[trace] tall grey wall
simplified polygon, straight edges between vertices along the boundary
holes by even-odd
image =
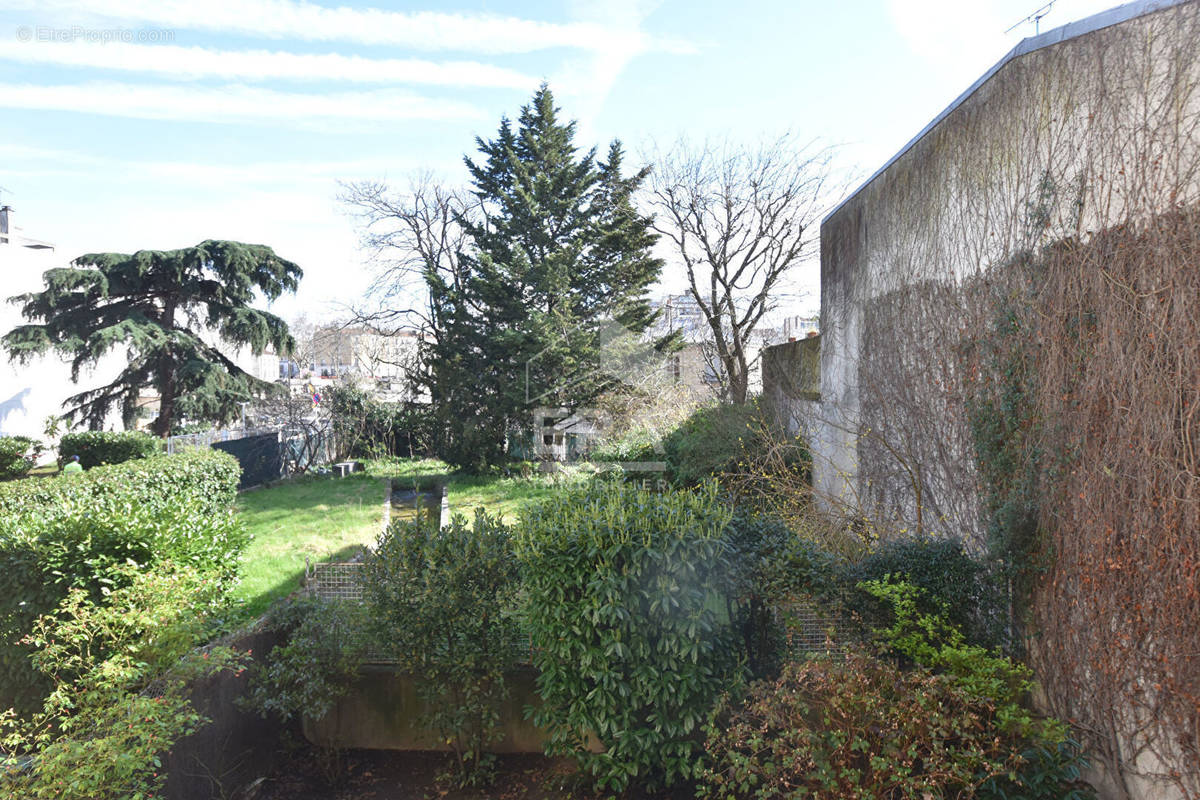
[[[1017,254],[1069,236],[1082,237],[1139,214],[1156,213],[1195,196],[1196,115],[1200,105],[1200,25],[1196,2],[1133,3],[1022,42],[822,222],[821,234],[821,402],[812,409],[815,486],[827,505],[895,527],[962,534],[981,547],[985,530],[962,389],[963,375],[953,349],[983,327],[990,306],[980,298],[1003,290],[992,283],[995,270]],[[1147,185],[1140,164],[1161,162],[1166,180]]]

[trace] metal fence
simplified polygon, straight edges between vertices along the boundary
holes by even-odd
[[[274,433],[279,434],[279,428],[240,428],[242,429],[212,430],[191,434],[183,434],[167,437],[167,454],[173,454],[183,449],[197,447],[209,447],[215,443],[236,440],[248,437]]]

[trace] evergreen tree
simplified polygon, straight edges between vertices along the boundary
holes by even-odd
[[[464,159],[482,210],[480,217],[462,220],[472,245],[461,257],[462,281],[452,287],[431,272],[427,282],[442,325],[429,353],[433,398],[449,437],[441,449],[445,458],[461,466],[480,467],[503,459],[507,434],[526,423],[534,405],[575,407],[593,398],[612,378],[595,373],[606,327],[617,325],[637,335],[654,319],[645,293],[661,272],[662,262],[650,254],[656,238],[649,218],[637,213],[631,197],[649,172],[645,169],[625,178],[621,175],[623,151],[619,142],[612,143],[603,162],[593,149],[581,155],[574,144],[575,122],[560,123],[551,91],[543,84],[514,124],[504,118],[495,140],[476,139],[481,160]]]
[[[112,349],[125,346],[129,365],[109,384],[68,397],[68,417],[99,429],[113,407],[119,407],[126,427],[133,427],[140,390],[152,386],[160,396],[160,410],[151,430],[165,437],[177,416],[223,422],[236,416],[239,403],[273,387],[245,372],[197,332],[207,329],[229,344],[248,347],[258,356],[269,344],[282,353],[294,346],[285,322],[274,315],[249,307],[257,290],[271,300],[296,288],[302,272],[299,266],[276,255],[268,246],[209,240],[193,247],[170,251],[86,254],[74,260],[70,267],[45,272],[46,290],[11,298],[10,302],[23,304],[22,313],[32,323],[16,327],[0,340],[12,358],[23,362],[50,349],[71,359],[71,381],[78,382],[81,369],[94,364]]]

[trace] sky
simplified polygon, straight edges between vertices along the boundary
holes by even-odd
[[[339,201],[339,182],[382,179],[401,187],[413,173],[428,171],[450,184],[466,181],[462,158],[474,150],[476,137],[492,138],[502,116],[514,117],[542,81],[548,81],[565,116],[579,121],[577,144],[590,148],[620,138],[632,157],[681,138],[754,144],[783,134],[836,146],[839,173],[865,179],[1035,27],[1025,19],[1045,0],[596,0],[471,0],[342,4],[328,0],[0,0],[0,203],[12,205],[25,235],[52,242],[64,262],[86,252],[179,248],[213,237],[266,244],[306,270],[300,291],[272,305],[283,316],[333,317],[362,294],[374,269],[359,247],[355,221]],[[803,264],[780,303],[787,313],[813,313],[818,308],[816,263]],[[1109,8],[1112,0],[1056,0],[1039,24],[1043,32]],[[661,290],[678,289],[680,274],[669,265]]]

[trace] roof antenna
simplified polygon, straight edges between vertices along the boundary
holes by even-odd
[[[1019,21],[1006,30],[1005,35],[1022,25],[1031,22],[1035,25],[1035,36],[1040,34],[1040,20],[1049,14],[1056,0],[1049,0],[1051,1],[1037,9],[1032,13]]]

